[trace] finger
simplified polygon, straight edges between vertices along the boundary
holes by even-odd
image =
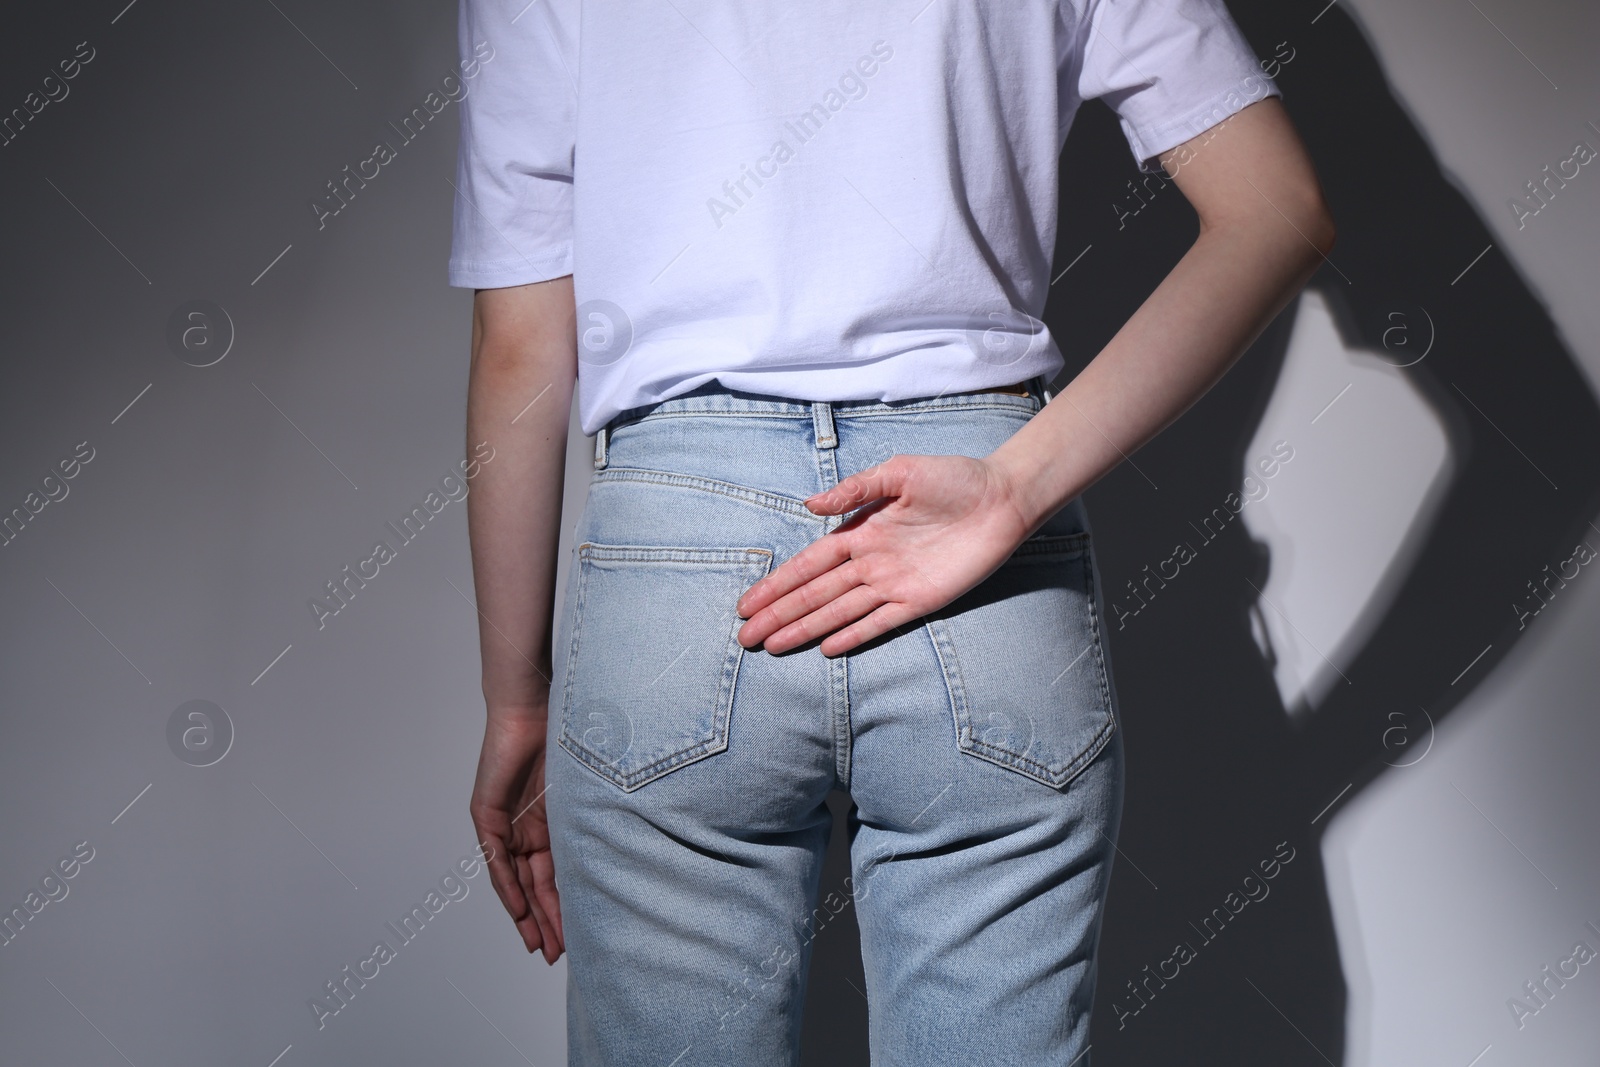
[[[904,485],[906,473],[905,467],[897,461],[898,457],[892,458],[846,478],[833,488],[814,495],[803,502],[814,513],[820,515],[835,515],[853,510],[875,499],[900,495]]]
[[[859,568],[853,560],[847,560],[753,614],[738,634],[739,642],[748,648],[757,646],[783,627],[816,611],[861,583]]]
[[[540,950],[543,943],[540,928],[532,912],[531,912],[515,924],[527,951],[531,954]]]
[[[558,943],[564,951],[564,931],[561,914],[559,892],[556,884],[552,852],[547,850],[535,852],[530,858],[536,900],[554,925]]]
[[[823,655],[831,657],[840,655],[891,630],[895,630],[918,617],[914,609],[900,603],[885,603],[853,623],[828,636],[819,647]]]
[[[736,603],[736,610],[741,617],[749,618],[780,597],[789,593],[850,558],[850,541],[847,537],[825,536],[813,542],[790,558],[771,574],[751,586]]]
[[[767,639],[765,647],[768,652],[776,654],[806,643],[818,637],[829,634],[863,617],[887,601],[883,595],[869,585],[860,585],[796,622],[785,627]]]
[[[502,900],[528,952],[532,953],[539,949],[542,943],[541,930],[530,899],[521,890],[513,873],[512,878],[514,888],[510,891],[511,899],[507,900],[508,893],[501,893]]]
[[[539,928],[543,950],[547,963],[553,963],[556,956],[556,936],[554,926],[538,902],[529,857],[524,854],[517,857],[517,866],[520,882],[526,899]]]
[[[564,932],[562,928],[559,900],[552,889],[549,893],[536,889],[536,898],[539,908],[552,935],[551,944],[554,950],[553,962],[565,952]]]
[[[485,842],[493,845],[493,852],[486,858],[491,884],[503,905],[515,922],[527,915],[527,904],[509,854],[502,841],[493,835],[486,835]]]

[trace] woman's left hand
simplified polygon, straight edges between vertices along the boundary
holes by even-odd
[[[745,592],[736,605],[738,614],[748,620],[737,635],[742,646],[780,653],[827,635],[820,647],[824,655],[835,656],[950,603],[994,572],[1028,536],[1032,528],[1005,473],[990,461],[958,456],[899,455],[841,481],[835,488],[807,499],[806,506],[817,515],[838,515],[863,508],[837,529],[815,541]]]

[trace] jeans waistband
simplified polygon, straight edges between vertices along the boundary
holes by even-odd
[[[595,437],[595,469],[606,467],[609,435],[622,425],[666,417],[699,416],[757,417],[809,419],[815,424],[818,448],[831,448],[838,442],[833,432],[833,419],[966,409],[984,404],[1012,404],[1042,407],[1052,396],[1042,375],[1014,385],[893,401],[871,400],[813,401],[733,390],[713,381],[666,400],[622,411],[600,428]]]

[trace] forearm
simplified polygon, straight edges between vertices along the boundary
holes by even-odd
[[[1278,102],[1272,99],[1241,111],[1224,132],[1172,175],[1201,213],[1201,234],[1174,268],[1099,354],[1031,421],[989,457],[1005,474],[1030,532],[1178,418],[1221,378],[1317,269],[1334,243],[1334,227],[1309,164]]]
[[[494,460],[481,467],[468,500],[468,520],[479,621],[483,691],[490,711],[547,708],[550,684],[550,632],[553,615],[567,438],[577,362],[570,276],[513,289],[481,291],[475,299],[467,419],[468,446],[487,441],[494,449]]]
[[[1257,228],[1204,233],[1106,347],[1032,420],[990,457],[1008,471],[1019,492],[1019,503],[1032,530],[1159,433],[1204,395],[1222,376],[1310,276],[1321,260],[1305,242],[1284,240]]]

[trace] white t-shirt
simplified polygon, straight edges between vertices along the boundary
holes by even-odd
[[[620,411],[668,398],[715,379],[730,388],[806,400],[906,399],[1056,376],[1065,363],[1042,321],[1057,226],[1059,157],[1080,102],[1103,97],[1115,111],[1140,169],[1158,171],[1153,159],[1277,90],[1220,0],[603,0],[460,0],[459,27],[464,87],[449,283],[470,289],[513,286],[573,274],[578,315],[580,420],[589,435]]]

